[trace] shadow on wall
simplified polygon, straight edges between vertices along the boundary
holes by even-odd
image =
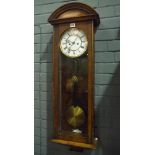
[[[46,65],[46,88],[49,88],[49,91],[47,91],[46,98],[47,98],[46,105],[46,121],[47,119],[46,128],[46,137],[44,140],[44,145],[45,149],[41,150],[42,154],[51,155],[82,155],[80,154],[87,155],[120,155],[120,96],[119,98],[120,90],[119,83],[120,79],[119,74],[120,76],[120,66],[119,63],[112,78],[104,92],[102,96],[96,97],[98,101],[97,100],[95,111],[95,115],[96,117],[95,122],[96,126],[95,133],[96,135],[99,139],[99,143],[96,150],[83,150],[85,151],[78,153],[80,152],[69,151],[69,147],[67,146],[49,142],[50,139],[52,134],[52,114],[51,109],[52,111],[51,100],[51,80],[49,80],[49,77],[51,77],[51,71],[52,73],[51,67],[50,65]],[[46,61],[47,57],[45,52],[41,57],[41,61]],[[48,51],[49,45],[48,44],[46,51],[47,49]]]
[[[99,141],[98,149],[95,151],[97,152],[91,155],[120,155],[120,87],[119,82],[120,84],[120,66],[118,63],[118,65],[109,84],[108,84],[107,88],[104,92],[103,96],[101,97],[100,98],[96,108],[96,125],[97,129],[96,130],[96,134],[99,138],[100,142]]]

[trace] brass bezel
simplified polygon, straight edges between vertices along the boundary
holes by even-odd
[[[59,43],[59,45],[61,53],[70,58],[77,58],[81,56],[87,51],[88,47],[88,41],[86,33],[82,30],[78,28],[68,28],[68,29],[64,31],[61,35]],[[77,56],[70,56],[66,54],[63,52],[63,48],[61,46],[61,42],[62,38],[66,32],[72,30],[70,29],[75,29],[79,31],[82,31],[84,34],[86,38],[86,50],[81,54]]]

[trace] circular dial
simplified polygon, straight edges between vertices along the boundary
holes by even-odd
[[[80,56],[86,52],[88,43],[87,38],[84,32],[81,30],[74,28],[72,28],[70,29],[63,34],[60,41],[60,48],[63,54],[67,56],[68,57],[75,58]]]

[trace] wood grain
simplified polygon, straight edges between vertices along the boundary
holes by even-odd
[[[69,3],[59,8],[49,17],[48,21],[54,26],[53,41],[53,47],[52,51],[53,55],[53,80],[52,91],[53,89],[52,96],[53,114],[54,118],[53,121],[54,125],[53,130],[54,130],[52,142],[84,148],[96,149],[96,141],[94,141],[94,34],[97,26],[99,25],[100,21],[99,17],[95,10],[89,6],[82,3]],[[87,120],[84,125],[81,129],[84,132],[80,134],[74,133],[65,120],[66,101],[68,103],[71,94],[65,92],[64,89],[60,89],[61,84],[64,87],[68,77],[67,70],[65,69],[63,75],[60,71],[62,60],[61,52],[59,46],[61,37],[64,32],[70,28],[71,21],[75,23],[77,29],[84,31],[87,37],[88,43],[88,47],[84,57],[88,60],[87,61],[85,68],[87,68],[87,73],[86,71],[87,76],[84,76],[84,81],[87,81],[85,86],[86,88],[85,93],[85,97],[79,96],[82,94],[81,92],[77,95],[83,99],[82,107],[86,112],[87,116]],[[83,90],[82,85],[80,90]]]
[[[66,145],[77,147],[88,149],[96,149],[97,143],[97,141],[93,141],[95,142],[91,144],[82,143],[78,142],[69,141],[58,139],[53,139],[49,141],[53,142]]]

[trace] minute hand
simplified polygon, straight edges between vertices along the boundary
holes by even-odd
[[[76,37],[74,41],[74,42],[71,43],[75,44],[75,40],[76,41],[78,37]]]

